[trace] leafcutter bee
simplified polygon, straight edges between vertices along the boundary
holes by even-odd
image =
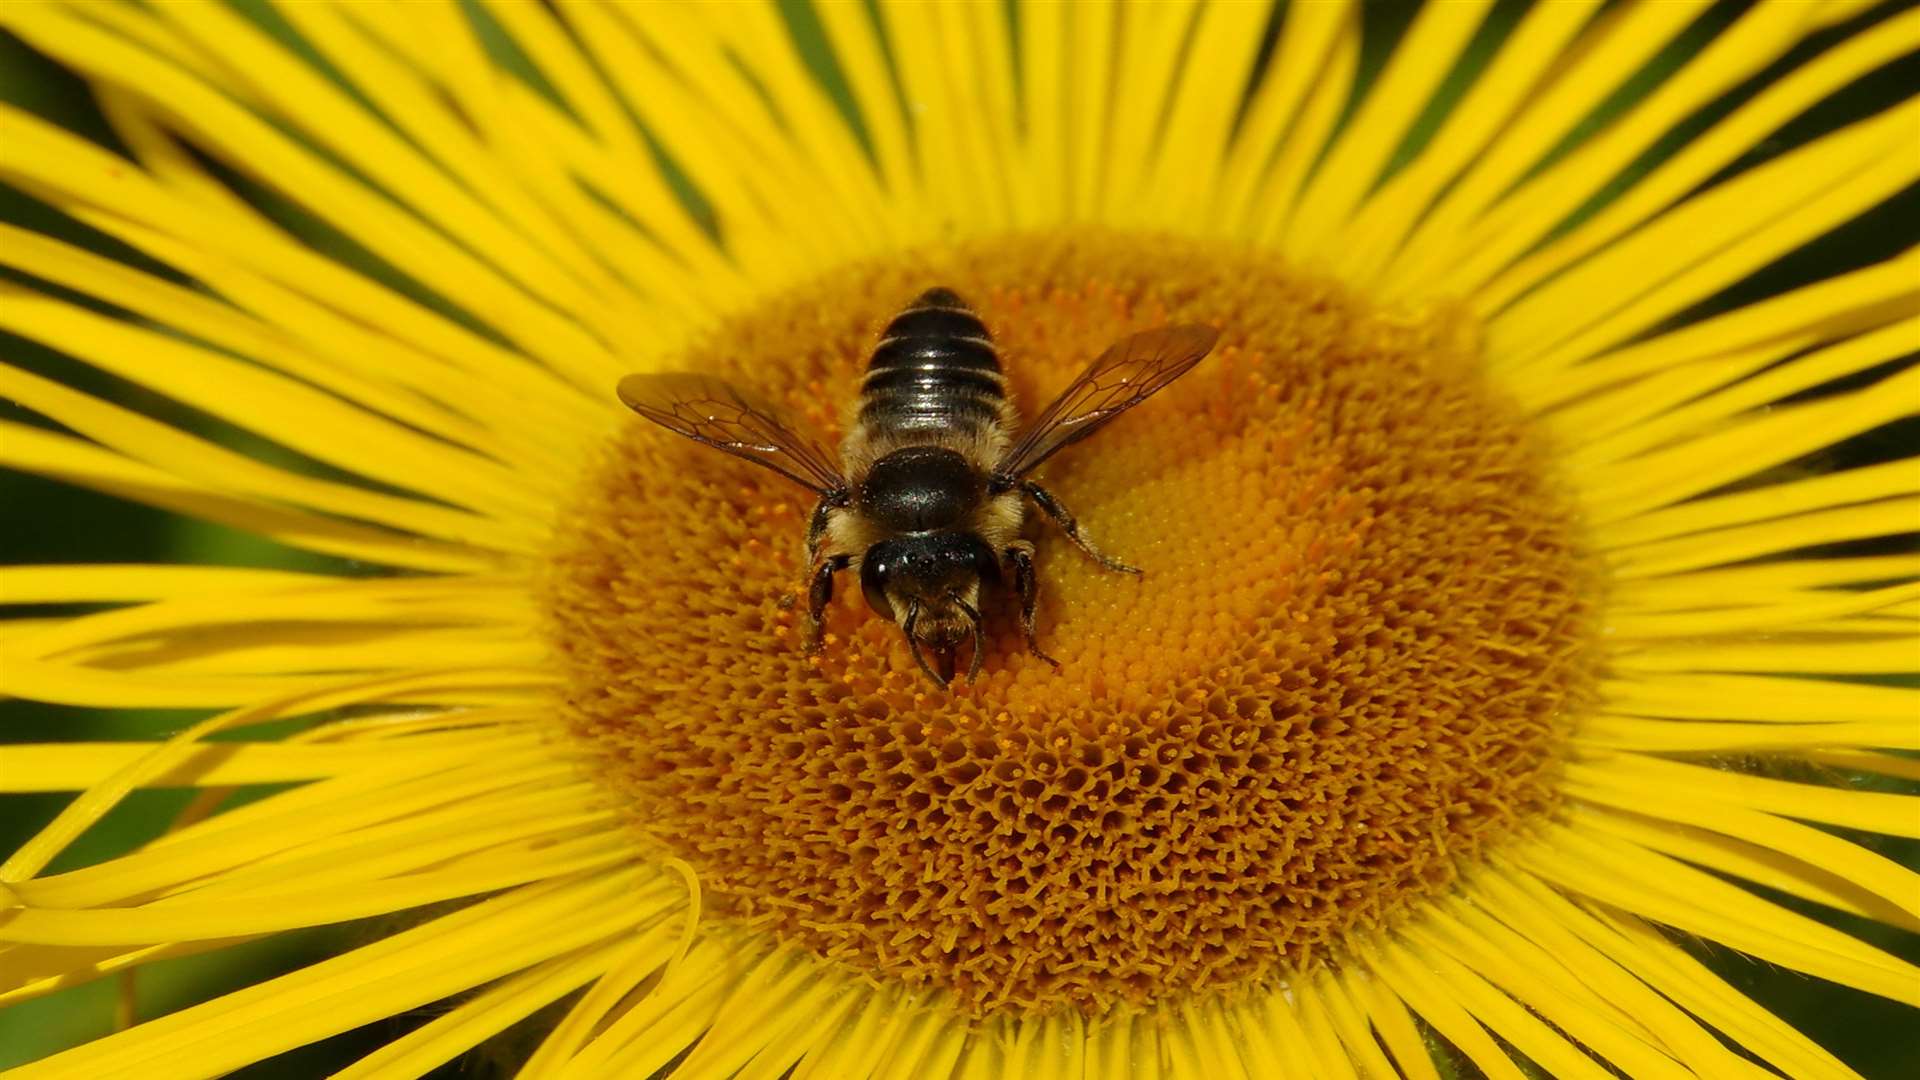
[[[1215,328],[1196,325],[1169,326],[1126,337],[1107,349],[1022,431],[1004,375],[987,327],[958,295],[946,288],[931,288],[892,320],[874,349],[837,457],[787,423],[776,410],[724,380],[692,373],[636,373],[619,382],[618,396],[640,415],[688,438],[764,466],[817,493],[805,540],[808,652],[820,650],[823,614],[840,571],[855,568],[870,608],[901,626],[918,666],[943,688],[952,677],[962,639],[971,639],[970,680],[979,676],[983,643],[982,588],[1007,581],[1018,598],[1027,648],[1035,656],[1056,665],[1039,647],[1034,623],[1038,593],[1033,544],[1020,537],[1029,500],[1076,545],[1109,571],[1141,572],[1095,549],[1072,514],[1029,474],[1058,451],[1096,432],[1194,367],[1218,341]]]

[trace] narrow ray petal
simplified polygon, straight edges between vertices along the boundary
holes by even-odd
[[[1899,154],[1920,121],[1920,106],[1900,106],[1810,142],[1706,191],[1601,251],[1487,320],[1489,350],[1550,367],[1572,363],[1652,327],[1885,201],[1913,181],[1910,166]],[[1671,257],[1671,251],[1688,251],[1684,260]]]
[[[138,1074],[153,1077],[188,1077],[232,1068],[418,1006],[599,941],[641,922],[646,916],[626,901],[638,873],[624,871],[519,889],[371,945],[48,1058],[21,1071],[22,1076]]]
[[[1625,234],[1701,184],[1788,121],[1869,72],[1920,45],[1920,14],[1908,11],[1867,28],[1781,77],[1696,137],[1615,200],[1567,232],[1505,267],[1490,281],[1476,289],[1476,300],[1487,310],[1497,310],[1553,274]],[[1503,244],[1478,260],[1484,265],[1497,267],[1514,253],[1515,246]],[[1566,202],[1535,210],[1543,218],[1566,213]],[[1556,186],[1545,181],[1528,189],[1540,196],[1557,195]],[[1544,231],[1537,227],[1512,229],[1508,235],[1521,240]]]
[[[1324,255],[1324,247],[1344,245],[1344,228],[1360,203],[1375,187],[1392,154],[1458,59],[1493,5],[1487,0],[1422,6],[1351,120],[1347,122],[1316,171],[1281,241],[1299,259]]]
[[[590,945],[574,953],[552,958],[489,987],[483,992],[333,1074],[334,1080],[361,1080],[368,1077],[425,1075],[598,977],[609,964],[610,948]]]
[[[1524,1075],[1448,985],[1398,943],[1383,943],[1366,951],[1368,967],[1418,1015],[1492,1080],[1526,1080]]]
[[[1333,266],[1351,280],[1372,284],[1406,241],[1409,232],[1447,184],[1484,150],[1510,116],[1549,79],[1567,49],[1601,6],[1599,0],[1569,0],[1530,6],[1485,69],[1447,113],[1418,156],[1389,177],[1376,191],[1370,192],[1352,223],[1348,241],[1327,254]]]
[[[1910,1004],[1920,999],[1920,971],[1885,953],[1666,856],[1625,841],[1592,833],[1564,830],[1555,835],[1553,851],[1537,845],[1515,856],[1523,865],[1554,882],[1617,907],[1720,942],[1760,958]]]
[[[1394,258],[1380,284],[1389,297],[1419,295],[1429,275],[1466,248],[1462,239],[1470,224],[1504,193],[1512,189],[1553,148],[1616,89],[1629,73],[1635,72],[1708,8],[1706,2],[1690,1],[1624,6],[1606,10],[1582,32],[1567,63],[1531,96],[1433,206]]]

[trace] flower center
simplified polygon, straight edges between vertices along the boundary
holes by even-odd
[[[856,579],[843,574],[820,657],[804,654],[804,606],[778,603],[799,592],[810,493],[776,475],[636,419],[619,433],[562,523],[546,592],[550,628],[567,677],[566,714],[652,844],[693,864],[727,916],[885,977],[947,988],[967,1010],[1087,1010],[1257,981],[1441,889],[1485,847],[1551,810],[1560,740],[1593,677],[1593,574],[1533,432],[1483,384],[1469,326],[1386,319],[1337,288],[1248,256],[1173,240],[1077,234],[1012,239],[841,270],[728,326],[671,365],[725,376],[789,410],[790,421],[836,446],[879,328],[922,289],[947,284],[971,302],[994,333],[1017,405],[1029,418],[1106,346],[1130,332],[1181,321],[1218,326],[1222,344],[1188,376],[1038,472],[1104,551],[1145,569],[1143,578],[1103,571],[1038,514],[1028,514],[1040,584],[1038,638],[1060,669],[1026,654],[1013,599],[990,591],[982,674],[941,691],[916,667],[899,626],[866,609]]]

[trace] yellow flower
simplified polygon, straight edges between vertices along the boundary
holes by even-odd
[[[65,215],[64,236],[0,224],[0,328],[113,378],[111,386],[0,367],[0,393],[50,421],[0,428],[0,463],[243,531],[307,555],[303,570],[204,565],[13,566],[0,572],[8,605],[115,605],[57,618],[32,610],[0,632],[6,694],[66,706],[205,710],[167,740],[0,746],[0,791],[81,793],[0,867],[0,1004],[295,929],[382,918],[377,941],[28,1064],[19,1076],[195,1076],[225,1072],[372,1022],[432,1010],[343,1076],[419,1075],[558,1002],[523,1070],[528,1076],[1437,1077],[1457,1059],[1491,1076],[1674,1076],[1850,1076],[1836,1057],[1721,979],[1676,939],[1699,939],[1866,993],[1920,1005],[1920,969],[1800,911],[1920,928],[1920,875],[1856,840],[1920,836],[1918,697],[1885,677],[1915,672],[1920,557],[1878,541],[1916,528],[1912,451],[1832,470],[1819,456],[1914,414],[1920,305],[1913,248],[1810,281],[1788,257],[1893,199],[1917,178],[1915,103],[1800,120],[1916,48],[1920,15],[1846,3],[1430,3],[1397,28],[1349,3],[639,5],[391,4],[8,4],[0,25],[89,80],[114,145],[0,108],[0,179]],[[682,366],[729,374],[830,436],[881,325],[929,284],[959,288],[994,330],[1020,401],[1042,401],[1110,340],[1167,321],[1218,325],[1223,345],[1193,374],[1045,473],[1105,547],[1148,568],[1143,582],[1104,575],[1043,529],[1041,631],[1060,671],[1024,653],[1014,621],[995,615],[980,677],[934,691],[890,625],[842,599],[815,660],[789,610],[807,505],[799,488],[631,419],[612,392],[624,372]],[[93,866],[49,867],[133,791],[204,788],[162,839]]]

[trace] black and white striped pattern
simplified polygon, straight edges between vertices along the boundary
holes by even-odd
[[[872,356],[863,385],[859,422],[875,434],[896,434],[950,432],[972,434],[999,424],[1006,399],[1003,374],[987,328],[957,295],[944,287],[927,290],[889,324]]]

